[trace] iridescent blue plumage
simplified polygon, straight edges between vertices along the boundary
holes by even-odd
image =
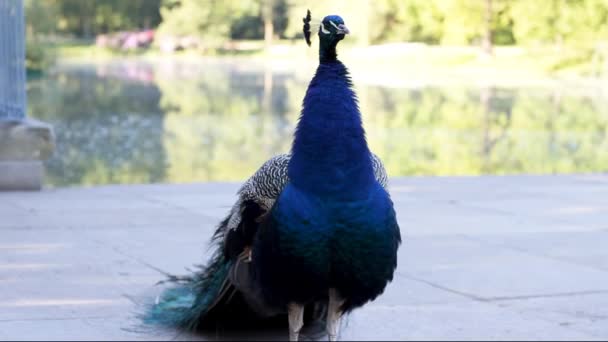
[[[320,64],[304,98],[302,113],[296,130],[289,167],[289,176],[292,184],[317,194],[350,195],[356,192],[364,192],[374,182],[374,178],[370,155],[362,125],[361,116],[346,67],[340,61],[334,60]]]
[[[388,194],[375,179],[358,105],[346,67],[335,58],[335,46],[342,37],[334,35],[332,40],[320,31],[321,49],[330,49],[320,53],[320,64],[304,98],[302,111],[295,135],[288,171],[290,181],[280,195],[267,220],[262,226],[254,245],[254,265],[262,290],[274,306],[284,306],[293,301],[304,304],[325,299],[330,288],[335,288],[344,300],[342,310],[349,311],[378,296],[392,278],[396,263],[396,252],[401,239],[392,202]],[[325,17],[323,30],[343,24],[336,16]],[[326,23],[333,20],[335,25]]]

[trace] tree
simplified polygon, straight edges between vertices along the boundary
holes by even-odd
[[[274,16],[274,0],[262,0],[262,16],[264,23],[264,35],[265,47],[267,51],[271,48],[274,32],[273,18]]]
[[[557,43],[562,37],[560,26],[562,26],[560,18],[560,5],[564,0],[529,1],[525,0],[515,0],[511,8],[512,15],[515,19],[513,30],[517,42],[524,43],[532,42],[549,43]]]
[[[442,29],[443,15],[434,1],[420,0],[404,1],[396,0],[380,0],[374,3],[371,19],[376,29],[372,30],[371,37],[371,41],[374,43],[386,41],[413,41],[431,43],[436,43],[441,39]]]
[[[499,43],[506,44],[510,44],[514,42],[512,35],[509,34],[512,23],[509,9],[510,1],[504,0],[446,0],[437,2],[441,7],[444,19],[443,28],[443,34],[440,41],[444,44],[468,44],[481,42],[485,51],[491,50],[493,44],[496,43],[497,34],[501,35]]]
[[[536,43],[561,45],[565,43],[586,46],[593,45],[596,41],[608,38],[608,1],[604,0],[547,0],[542,2],[521,0],[514,0],[512,7],[512,15],[515,20],[513,31],[518,43]]]
[[[492,0],[484,0],[485,5],[484,18],[484,24],[482,46],[483,51],[488,55],[492,54],[493,44],[493,29],[492,24],[494,15],[492,5]]]
[[[240,2],[235,0],[216,1],[212,0],[166,0],[161,8],[162,23],[159,27],[159,34],[164,34],[178,36],[194,36],[202,39],[203,46],[208,47],[216,47],[229,39],[231,26],[234,21],[241,16],[243,9],[239,6]]]
[[[32,0],[25,0],[24,4],[28,37],[33,37],[41,34],[46,35],[54,33],[56,28],[56,18],[59,12],[59,8],[56,1],[50,0],[46,1]]]
[[[142,29],[156,27],[161,21],[159,9],[161,0],[85,0],[26,0],[25,4],[28,33],[32,35],[67,34],[82,38],[90,38],[97,34],[122,30]]]

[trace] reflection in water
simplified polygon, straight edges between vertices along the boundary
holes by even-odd
[[[54,157],[48,162],[47,183],[58,186],[122,183],[183,182],[217,180],[243,180],[272,155],[288,151],[308,80],[297,77],[294,73],[276,71],[262,66],[217,62],[146,64],[139,61],[90,66],[64,66],[54,73],[29,83],[30,115],[51,122],[55,126],[58,147]],[[608,100],[592,89],[576,92],[564,86],[513,88],[459,86],[408,88],[390,88],[358,84],[358,92],[370,146],[385,162],[391,176],[596,172],[608,171]]]

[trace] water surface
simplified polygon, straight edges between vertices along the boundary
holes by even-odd
[[[197,63],[146,63],[138,60],[97,64],[64,65],[28,84],[29,115],[53,123],[57,138],[57,150],[47,165],[46,183],[54,187],[124,183],[236,181],[245,179],[272,155],[289,151],[301,103],[311,72],[232,61],[215,60]],[[473,85],[461,83],[425,84],[397,87],[360,82],[354,77],[370,146],[384,161],[391,176],[426,175],[541,174],[608,171],[608,100],[600,87],[581,87],[553,82],[538,85],[516,86]]]

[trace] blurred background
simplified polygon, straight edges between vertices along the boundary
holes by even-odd
[[[352,34],[339,45],[339,57],[352,71],[371,149],[383,159],[391,176],[579,173],[608,172],[608,0],[339,0],[327,1],[277,0],[26,0],[28,89],[28,115],[54,124],[58,147],[48,164],[46,184],[55,187],[127,183],[226,181],[244,180],[272,155],[288,152],[304,93],[318,63],[316,35],[310,49],[302,39],[302,18],[309,7],[317,24],[327,14],[342,15]]]

